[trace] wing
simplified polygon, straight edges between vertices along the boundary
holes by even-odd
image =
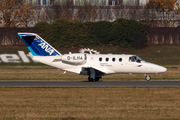
[[[109,69],[105,68],[92,67],[93,69],[102,73],[107,74],[111,74],[115,73],[115,72]]]
[[[91,74],[90,69],[94,69],[96,76],[102,76],[107,74],[111,74],[115,73],[115,72],[106,68],[90,67],[87,68],[83,67],[80,73],[80,75],[90,75]]]

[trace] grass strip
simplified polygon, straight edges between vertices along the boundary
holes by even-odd
[[[165,119],[180,119],[180,98],[179,94],[180,88],[135,88],[137,87],[129,88],[114,88],[0,88],[0,118],[3,120],[25,120],[23,119],[32,120],[50,120],[79,119],[88,119],[86,120],[95,119],[111,119],[115,120],[124,119],[131,119],[135,120],[144,119],[148,120]]]
[[[86,81],[88,76],[83,76],[73,73],[67,72],[66,74],[62,74],[65,72],[48,66],[2,66],[0,70],[0,80],[69,80],[80,81],[78,80]],[[158,74],[150,74],[152,80],[179,80],[180,78],[180,71],[179,67],[178,67],[174,65],[170,66],[167,66],[167,70],[168,69],[166,73]],[[144,74],[113,74],[111,75],[103,76],[101,80],[145,80],[145,78]]]

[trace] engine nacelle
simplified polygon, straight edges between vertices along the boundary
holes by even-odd
[[[76,64],[75,65],[81,64],[85,64],[87,59],[87,58],[86,54],[79,53],[81,54],[66,54],[62,55],[62,62],[69,64],[74,64],[72,65]]]

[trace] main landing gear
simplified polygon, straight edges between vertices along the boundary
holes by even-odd
[[[88,77],[88,80],[92,82],[92,81],[96,80],[94,81],[99,81],[100,78],[101,80],[101,77],[95,77],[95,79]]]
[[[97,75],[95,69],[91,68],[89,70],[89,75],[88,80],[91,81],[99,81],[99,80],[101,77],[101,75]]]
[[[146,81],[150,81],[151,79],[152,78],[148,75],[145,77]]]

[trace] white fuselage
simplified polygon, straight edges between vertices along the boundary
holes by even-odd
[[[99,81],[103,75],[118,73],[142,74],[152,74],[153,74],[166,72],[167,68],[154,64],[143,61],[142,59],[135,55],[127,55],[121,54],[123,55],[114,54],[116,55],[110,54],[99,54],[99,52],[93,50],[88,48],[89,49],[82,49],[81,48],[80,53],[75,53],[63,54],[63,55],[55,49],[44,40],[38,35],[34,33],[17,33],[24,42],[31,53],[33,57],[33,60],[37,61],[56,68],[67,71],[77,73],[81,75],[88,75],[88,80],[91,81]],[[148,81],[152,78],[148,75],[146,75],[146,80]],[[84,52],[89,50],[89,54]],[[91,53],[96,53],[94,54]]]
[[[123,73],[142,74],[154,74],[166,72],[167,69],[164,67],[151,63],[146,62],[142,60],[140,61],[130,61],[129,58],[136,55],[129,55],[103,54],[90,54],[78,53],[76,54],[67,54],[59,56],[47,56],[49,57],[37,56],[33,57],[33,59],[40,62],[57,68],[63,70],[80,74],[80,73],[82,70],[82,68],[90,68],[90,67],[100,71],[106,74]],[[83,56],[86,55],[85,57]]]

